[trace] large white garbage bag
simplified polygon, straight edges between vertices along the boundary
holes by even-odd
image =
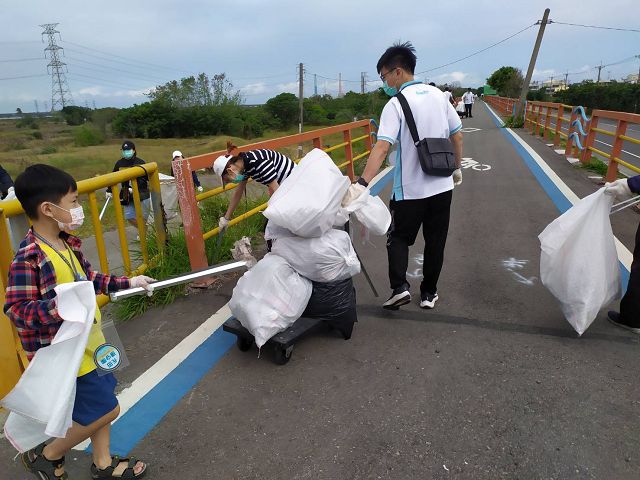
[[[291,237],[284,237],[274,240],[271,252],[282,257],[301,275],[313,281],[320,282],[331,282],[344,280],[360,273],[360,263],[353,248],[349,234],[344,231],[332,229],[321,237],[313,238]]]
[[[370,194],[370,190],[366,189],[361,195],[351,202],[347,207],[340,208],[334,222],[335,226],[344,225],[349,218],[351,214],[373,235],[381,236],[386,234],[391,223],[391,215],[389,210],[381,198]]]
[[[293,170],[287,179],[270,198],[268,207],[264,212],[265,216],[279,226],[287,229],[296,235],[303,237],[319,237],[332,227],[343,197],[350,184],[349,178],[344,176],[326,153],[319,149],[312,149]]]
[[[269,253],[252,268],[241,277],[233,291],[229,306],[233,314],[240,322],[255,338],[256,345],[260,347],[273,336],[289,327],[303,314],[312,292],[312,284],[308,279],[301,277],[282,257]]]
[[[55,336],[51,345],[38,350],[16,386],[0,403],[5,408],[11,412],[8,417],[4,427],[5,436],[19,452],[27,451],[51,437],[65,438],[68,429],[72,426],[72,414],[75,400],[76,378],[85,349],[89,333],[93,324],[96,306],[96,299],[92,281],[65,283],[56,287],[58,313],[65,320]]]
[[[580,336],[585,331],[597,316],[599,310],[621,295],[621,283],[617,253],[609,216],[613,200],[612,196],[605,195],[604,188],[583,199],[549,225],[539,236],[541,244],[541,281],[560,302],[562,310],[566,318]]]

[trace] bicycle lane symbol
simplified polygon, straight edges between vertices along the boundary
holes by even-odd
[[[461,168],[466,169],[471,168],[476,171],[487,171],[492,168],[490,165],[478,162],[479,161],[474,160],[470,157],[463,157],[461,163]]]

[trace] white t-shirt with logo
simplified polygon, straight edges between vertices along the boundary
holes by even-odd
[[[466,104],[473,104],[475,99],[474,96],[474,94],[470,92],[465,92],[465,93],[463,96],[463,102]]]
[[[392,199],[399,201],[427,198],[453,189],[453,177],[441,177],[428,175],[423,172],[418,157],[418,153],[405,120],[402,108],[397,98],[392,98],[385,106],[381,115],[377,139],[389,142],[393,147],[389,157],[390,163],[395,166]],[[462,126],[460,118],[452,105],[437,87],[429,86],[417,80],[402,85],[401,90],[411,108],[418,132],[419,138],[447,138],[457,132]]]

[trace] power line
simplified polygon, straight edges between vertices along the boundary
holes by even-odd
[[[109,66],[105,66],[97,63],[84,60],[72,57],[66,57],[70,60],[75,62],[79,62],[94,66],[100,69],[108,71],[115,71],[124,73],[124,75],[133,79],[145,81],[147,82],[152,81],[155,83],[165,83],[167,82],[162,82],[152,77],[141,75],[136,72],[132,73],[126,70],[113,67]],[[77,65],[75,67],[83,68],[91,70],[87,67],[84,67]]]
[[[459,59],[427,70],[419,72],[416,75],[427,73],[442,68],[449,66],[472,57],[503,43],[537,25],[537,23],[534,23],[503,39],[489,46]]]
[[[48,74],[35,74],[31,75],[19,76],[12,77],[8,77],[0,78],[0,81],[9,80],[21,79],[32,78],[40,77],[49,76]]]
[[[0,60],[0,63],[14,63],[30,61],[41,60],[46,60],[45,58],[41,57],[35,57],[33,58],[11,59],[4,60]]]
[[[636,33],[640,33],[640,30],[636,29],[623,28],[613,27],[609,27],[593,25],[576,24],[564,22],[560,22],[551,20],[548,22],[560,25],[574,26],[579,27],[599,29],[619,31],[632,32]]]
[[[175,72],[187,73],[190,74],[189,72],[171,67],[166,66],[143,61],[119,55],[114,54],[100,50],[84,46],[67,40],[66,43],[91,51],[97,52],[101,54],[134,62],[137,64],[142,64],[150,66],[155,68],[167,70]]]

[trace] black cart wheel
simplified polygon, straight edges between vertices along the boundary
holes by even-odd
[[[252,348],[253,344],[253,340],[246,338],[242,336],[238,336],[236,342],[236,344],[239,350],[243,352],[249,351]]]
[[[286,348],[280,348],[276,347],[275,352],[275,363],[279,365],[284,365],[288,363],[290,359],[292,354],[293,346]]]

